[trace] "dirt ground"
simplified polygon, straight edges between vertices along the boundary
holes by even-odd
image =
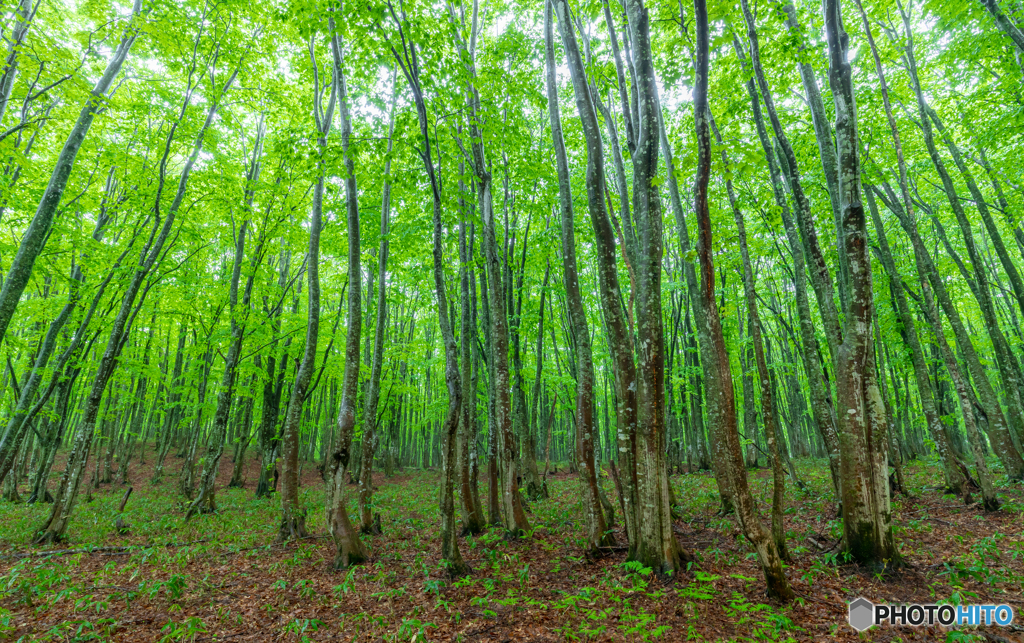
[[[1024,487],[1001,487],[1004,510],[990,515],[934,487],[942,477],[933,463],[912,462],[905,471],[912,496],[895,499],[894,524],[906,565],[882,575],[863,573],[837,556],[839,524],[823,461],[799,463],[808,491],[787,487],[786,529],[793,560],[787,572],[799,600],[786,607],[768,600],[751,548],[730,517],[719,517],[713,479],[705,472],[672,477],[682,507],[674,528],[680,541],[698,560],[689,571],[667,582],[626,561],[625,547],[612,548],[596,561],[582,557],[578,482],[565,472],[548,477],[551,498],[530,504],[531,537],[507,541],[498,528],[478,537],[460,538],[460,551],[475,572],[466,579],[450,583],[439,563],[436,471],[404,471],[390,478],[375,474],[376,510],[382,515],[383,536],[365,537],[371,553],[370,563],[348,570],[332,570],[333,545],[326,532],[321,481],[313,463],[304,464],[302,500],[308,510],[309,539],[277,543],[278,499],[253,499],[258,464],[253,453],[247,459],[245,489],[223,489],[231,475],[230,453],[223,459],[218,484],[218,513],[184,522],[184,504],[177,491],[179,460],[169,455],[163,482],[151,485],[153,454],[130,466],[134,493],[122,518],[131,526],[124,536],[113,529],[124,488],[116,483],[103,485],[77,506],[67,540],[54,555],[28,543],[50,507],[0,502],[0,638],[30,641],[461,641],[477,643],[588,641],[1024,641]],[[1018,614],[1012,626],[957,630],[934,627],[877,627],[859,635],[847,624],[847,603],[860,595],[876,602],[934,602],[1010,604]],[[766,521],[771,493],[770,471],[750,471],[752,486]],[[620,520],[615,536],[620,545],[626,542]]]

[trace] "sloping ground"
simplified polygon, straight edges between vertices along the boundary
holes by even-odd
[[[348,571],[331,570],[332,546],[325,529],[321,482],[312,463],[304,466],[302,499],[309,511],[310,540],[277,544],[277,500],[253,500],[257,461],[247,462],[247,489],[218,489],[219,514],[183,522],[184,506],[176,493],[178,461],[169,456],[164,482],[151,486],[152,455],[133,467],[134,493],[123,518],[131,525],[128,535],[114,534],[115,512],[124,490],[114,483],[93,491],[93,500],[78,505],[66,549],[107,548],[46,556],[27,542],[49,507],[0,503],[0,634],[13,640],[214,641],[457,641],[476,642],[592,640],[597,641],[763,640],[834,641],[1024,641],[1024,488],[1001,488],[1006,509],[991,516],[929,486],[942,477],[933,464],[913,463],[905,472],[914,497],[896,500],[897,535],[909,566],[887,578],[862,574],[838,560],[833,550],[840,529],[823,462],[803,462],[800,469],[809,491],[788,490],[787,528],[794,561],[788,572],[800,600],[787,608],[767,601],[751,549],[730,518],[719,518],[713,480],[705,473],[672,477],[683,508],[676,529],[682,543],[699,557],[699,565],[669,584],[652,578],[648,570],[625,563],[625,550],[617,548],[595,562],[580,556],[579,492],[575,478],[560,473],[548,480],[553,499],[532,504],[533,537],[507,542],[497,529],[478,538],[459,539],[463,555],[475,570],[471,577],[449,584],[438,564],[437,472],[420,471],[375,477],[377,510],[383,515],[384,536],[370,538],[371,563]],[[1008,603],[1019,613],[1012,628],[954,631],[938,628],[875,628],[859,637],[846,623],[846,603],[859,595],[875,601]],[[771,491],[769,473],[757,470],[752,485],[766,514]],[[230,457],[224,458],[219,484],[230,479]],[[625,543],[620,524],[616,540]]]

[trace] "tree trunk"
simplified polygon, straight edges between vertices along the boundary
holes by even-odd
[[[874,200],[869,188],[866,196],[874,222],[883,265],[888,273],[898,316],[903,322],[903,337],[911,351],[912,362],[926,423],[939,451],[947,485],[953,493],[960,494],[962,486],[966,481],[960,470],[960,466],[951,450],[946,427],[942,422],[934,401],[934,394],[929,377],[924,353],[908,303],[902,281],[892,256],[881,220],[876,210]],[[906,165],[896,123],[893,117],[886,78],[866,13],[858,0],[858,7],[873,56],[877,75],[880,82],[883,101],[898,160],[901,184],[904,195],[904,204],[912,211],[913,205],[907,187]],[[922,290],[927,292],[927,283],[922,279]]]
[[[346,211],[348,231],[348,300],[344,371],[342,380],[340,409],[338,415],[338,438],[330,466],[331,473],[326,502],[328,523],[335,546],[334,568],[339,569],[364,562],[368,557],[368,552],[349,516],[345,501],[346,493],[344,475],[350,464],[355,462],[351,452],[356,413],[356,400],[360,365],[361,299],[360,237],[358,205],[358,192],[354,170],[354,161],[349,151],[352,129],[344,77],[340,37],[333,17],[329,17],[334,78],[331,87],[331,97],[326,110],[319,104],[317,108],[316,124],[320,133],[320,173],[314,199],[315,217],[319,220],[322,206],[326,168],[326,161],[323,157],[327,144],[327,137],[332,121],[335,102],[339,103],[341,114],[341,134],[345,172]],[[316,66],[311,39],[310,52],[314,70]],[[314,89],[315,100],[319,100],[320,89],[318,85]]]
[[[638,492],[637,458],[637,372],[633,354],[633,343],[622,302],[619,284],[614,232],[606,207],[604,196],[605,185],[603,144],[594,104],[566,0],[553,0],[553,9],[558,18],[558,26],[572,80],[578,113],[582,121],[587,150],[586,182],[588,210],[594,233],[601,306],[604,313],[606,335],[612,360],[615,388],[620,480],[624,497],[626,530],[630,536],[629,557],[634,560],[639,553],[640,531],[638,527],[640,507]],[[677,556],[665,561],[655,560],[648,566],[661,572],[675,571]],[[660,479],[656,472],[651,485],[656,485]],[[650,527],[660,532],[661,521]],[[663,563],[669,563],[670,569],[663,569]],[[658,552],[661,547],[655,546],[651,551]],[[652,561],[639,560],[645,565]]]
[[[709,118],[718,144],[721,148],[721,157],[726,173],[726,186],[737,229],[743,267],[743,284],[747,310],[748,330],[753,350],[753,358],[761,393],[761,413],[764,420],[766,440],[773,471],[772,521],[771,536],[775,546],[774,551],[769,547],[765,550],[768,555],[766,570],[766,580],[769,584],[769,592],[785,598],[788,587],[783,574],[781,586],[777,577],[781,570],[781,565],[771,558],[772,554],[785,561],[789,561],[790,557],[786,543],[783,517],[785,498],[785,474],[779,446],[780,432],[776,419],[774,392],[767,365],[762,336],[762,326],[757,304],[757,295],[755,279],[747,241],[745,223],[734,193],[728,156],[719,132],[709,112]],[[748,375],[744,374],[744,397],[750,395],[750,406],[753,407],[753,386]],[[758,537],[764,537],[760,532],[760,518],[756,513],[746,518],[757,522]],[[734,475],[746,478],[745,472],[737,471]],[[699,247],[701,252],[711,253],[708,248]],[[714,268],[708,256],[708,269]],[[722,341],[724,353],[724,337]]]
[[[8,327],[31,275],[34,263],[46,242],[73,168],[77,154],[98,112],[107,99],[106,93],[118,75],[127,56],[139,33],[142,0],[135,0],[131,14],[124,29],[120,40],[99,80],[95,84],[61,150],[50,178],[34,216],[23,234],[18,250],[9,268],[0,293],[0,342],[7,331]]]
[[[838,499],[840,486],[839,473],[839,444],[836,415],[821,363],[817,356],[821,351],[807,293],[806,253],[791,215],[775,150],[770,142],[762,114],[754,79],[746,83],[759,139],[766,157],[775,201],[780,211],[793,261],[793,279],[799,326],[803,348],[800,352],[811,395],[811,408],[814,422],[826,447],[834,489]],[[753,34],[751,49],[753,54],[756,35],[751,19],[747,34]],[[752,55],[755,76],[761,76],[759,61]],[[766,83],[759,83],[763,97],[771,97]],[[738,56],[742,57],[742,46],[734,35],[734,45]]]
[[[575,354],[577,458],[584,499],[583,506],[587,527],[586,553],[589,557],[598,554],[601,547],[614,544],[608,531],[599,495],[599,489],[594,456],[594,385],[595,377],[589,329],[578,277],[574,231],[574,220],[569,167],[563,138],[555,73],[553,11],[552,0],[545,2],[545,61],[548,107],[558,175],[561,222],[561,243],[564,281],[569,320],[576,340]]]
[[[460,257],[461,323],[460,334],[461,380],[463,404],[460,411],[457,446],[459,463],[458,470],[460,495],[463,511],[463,534],[478,534],[483,532],[486,524],[472,472],[475,462],[476,412],[476,393],[473,358],[476,353],[474,313],[474,302],[472,286],[475,281],[472,270],[474,241],[473,226],[469,225],[469,238],[467,243],[466,216],[460,220]]]
[[[253,265],[245,286],[239,311],[238,292],[246,239],[250,224],[249,218],[260,175],[263,136],[264,128],[260,122],[247,173],[245,193],[245,219],[235,234],[235,252],[231,280],[229,286],[229,307],[231,338],[218,393],[217,406],[214,416],[211,439],[205,458],[197,496],[186,512],[186,521],[198,513],[207,514],[216,512],[215,491],[216,479],[219,469],[219,463],[223,453],[235,385],[237,368],[241,352],[257,266]],[[256,250],[254,265],[262,253],[262,246]],[[314,297],[311,286],[310,298]]]
[[[1006,35],[1010,37],[1014,44],[1021,53],[1024,54],[1024,34],[1006,15],[1000,8],[997,0],[981,0],[981,4],[991,13],[997,25]]]
[[[152,484],[157,484],[162,479],[164,462],[167,455],[173,444],[172,438],[180,419],[181,410],[180,406],[185,345],[188,334],[186,324],[180,324],[178,335],[178,343],[172,377],[169,389],[165,411],[165,416],[152,480]]]
[[[91,450],[100,406],[106,386],[116,367],[117,361],[135,318],[145,301],[145,297],[155,282],[151,280],[143,285],[161,254],[184,198],[190,174],[202,149],[205,134],[212,124],[219,105],[237,76],[237,67],[216,96],[211,98],[205,121],[197,134],[195,144],[180,173],[177,191],[164,219],[161,210],[161,194],[166,181],[166,164],[176,128],[190,102],[191,92],[187,93],[176,123],[168,133],[154,204],[153,226],[148,241],[142,248],[134,271],[121,299],[121,305],[113,321],[108,343],[97,370],[92,387],[84,405],[83,414],[49,518],[36,535],[35,542],[49,544],[61,541],[67,528]]]
[[[829,58],[829,81],[835,109],[835,128],[838,153],[844,248],[849,264],[849,310],[843,321],[843,339],[834,355],[839,424],[844,537],[846,550],[860,565],[879,570],[900,564],[901,559],[892,530],[887,458],[888,446],[887,423],[874,368],[871,334],[874,313],[871,265],[868,249],[864,211],[860,190],[860,168],[856,116],[851,67],[847,59],[847,35],[842,28],[839,0],[825,0],[824,8]]]
[[[711,165],[710,113],[708,104],[709,32],[706,0],[695,0],[696,50],[694,101],[695,126],[698,152],[694,196],[694,206],[698,228],[697,255],[700,266],[700,299],[694,305],[702,309],[698,330],[703,368],[708,387],[708,413],[710,421],[720,428],[717,433],[728,455],[728,473],[731,479],[739,521],[746,535],[754,546],[766,581],[769,596],[789,603],[795,596],[786,579],[777,542],[764,528],[749,488],[738,431],[732,375],[716,300],[711,221],[708,200]],[[743,223],[732,194],[731,181],[727,178],[727,184],[736,217]]]
[[[445,381],[448,394],[447,412],[442,428],[442,458],[443,480],[440,499],[441,521],[441,558],[451,578],[467,575],[471,570],[461,557],[455,532],[455,516],[453,491],[455,475],[455,450],[462,398],[457,346],[452,329],[444,277],[443,260],[442,198],[440,181],[431,151],[430,125],[420,82],[420,69],[416,44],[411,42],[401,55],[392,47],[393,53],[412,89],[421,135],[423,140],[422,157],[433,195],[433,275],[436,294],[439,325],[445,352]],[[404,16],[400,19],[389,4],[389,9],[403,42],[407,42],[406,33],[407,22]],[[493,231],[493,217],[486,212],[483,218],[486,228],[489,217]],[[517,491],[515,477],[511,476],[512,491]],[[519,526],[509,522],[505,528]],[[489,198],[481,202],[489,204]],[[506,457],[512,454],[508,451]]]
[[[384,170],[385,182],[383,187],[378,265],[378,291],[372,362],[365,400],[362,445],[362,462],[359,486],[360,530],[368,534],[380,534],[379,517],[375,524],[372,512],[373,483],[372,478],[372,466],[378,440],[376,428],[378,423],[377,412],[380,395],[380,385],[387,314],[386,294],[390,203],[390,190],[391,154],[393,147],[394,121],[397,96],[394,70],[392,81],[392,102],[389,122],[387,156]]]
[[[931,107],[926,103],[919,80],[911,31],[909,14],[901,10],[908,39],[905,52],[907,65],[916,97],[921,128],[932,163],[942,182],[943,188],[961,230],[974,273],[974,293],[983,317],[987,333],[991,340],[1008,408],[1008,417],[1012,431],[1020,438],[1024,438],[1024,402],[1020,399],[1021,388],[1013,355],[998,322],[991,296],[985,264],[976,246],[971,224],[963,208],[950,175],[935,145],[931,122],[932,118],[937,119]],[[978,208],[984,210],[983,219],[987,210],[983,199]],[[956,160],[959,156],[954,145],[951,149]]]

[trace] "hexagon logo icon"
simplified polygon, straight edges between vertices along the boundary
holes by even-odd
[[[849,604],[848,619],[849,625],[859,632],[866,630],[871,627],[873,623],[874,609],[873,603],[862,597],[859,597]]]

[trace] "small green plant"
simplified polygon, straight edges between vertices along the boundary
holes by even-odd
[[[284,629],[285,633],[289,633],[294,634],[301,643],[309,643],[311,640],[305,632],[317,632],[325,623],[318,619],[304,619],[296,618],[286,625]]]
[[[350,593],[355,588],[355,569],[353,568],[347,572],[341,584],[334,586],[333,591],[336,597],[341,598],[342,595]]]
[[[312,598],[316,593],[315,586],[311,580],[298,580],[292,588],[298,591],[300,597],[307,599]]]
[[[189,643],[195,641],[198,635],[207,633],[207,627],[200,617],[189,617],[181,622],[176,622],[171,620],[160,629],[163,636],[159,639],[160,643],[182,642]]]
[[[427,623],[415,618],[408,618],[403,620],[397,631],[396,640],[401,641],[427,641],[426,629],[437,627],[432,623]]]

